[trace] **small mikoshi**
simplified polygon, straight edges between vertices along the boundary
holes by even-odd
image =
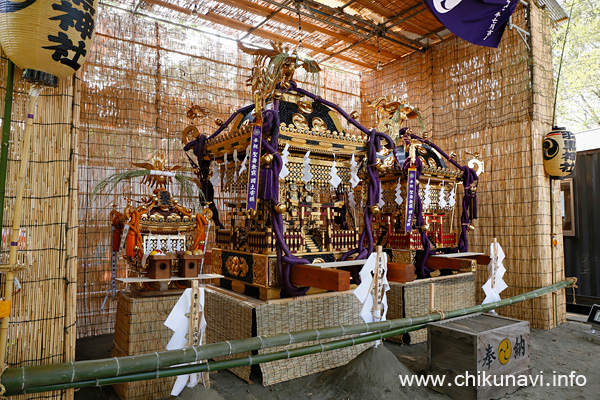
[[[467,250],[466,233],[472,219],[476,217],[475,189],[478,175],[471,169],[460,165],[431,142],[399,128],[401,118],[412,118],[419,115],[411,106],[387,104],[384,99],[375,105],[383,108],[383,116],[393,122],[390,134],[365,127],[356,121],[357,113],[349,114],[338,106],[298,86],[292,78],[296,68],[303,67],[312,72],[318,72],[318,66],[284,49],[277,48],[272,52],[256,50],[256,61],[250,80],[255,102],[236,111],[208,137],[191,125],[184,130],[184,151],[193,151],[196,161],[190,160],[208,202],[212,202],[216,238],[212,253],[212,272],[225,276],[220,281],[222,286],[266,299],[282,296],[301,296],[311,287],[327,290],[348,290],[351,276],[353,283],[360,283],[359,266],[344,268],[320,268],[313,264],[368,258],[377,242],[385,245],[389,253],[396,247],[423,253],[422,260],[437,251],[451,251],[456,242],[456,235],[442,228],[445,213],[454,210],[452,199],[460,182],[465,188],[458,246],[462,252]],[[393,193],[399,179],[403,187],[410,187],[408,197],[404,188],[405,203],[401,205],[393,202]],[[430,181],[430,203],[423,208],[421,200]],[[425,218],[433,229],[428,235]],[[348,130],[341,123],[342,118],[348,122]],[[392,200],[381,203],[392,192]],[[412,208],[400,210],[412,201]],[[424,267],[422,277],[429,273]]]
[[[201,213],[193,214],[191,209],[182,206],[171,194],[167,187],[174,176],[180,182],[186,182],[191,179],[174,173],[179,167],[166,168],[164,159],[160,155],[153,157],[149,163],[131,163],[143,169],[123,174],[119,177],[114,176],[107,178],[97,186],[105,186],[107,181],[114,186],[119,180],[136,176],[143,176],[142,182],[153,188],[152,196],[141,198],[139,207],[131,206],[131,199],[127,199],[127,205],[121,213],[114,208],[110,216],[113,229],[113,251],[123,250],[123,256],[133,270],[152,279],[169,279],[177,270],[177,275],[188,278],[198,276],[204,249],[207,227],[207,216],[211,213],[207,208]]]

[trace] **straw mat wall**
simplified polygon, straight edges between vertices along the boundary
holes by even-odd
[[[185,114],[193,102],[210,110],[210,115],[198,126],[201,132],[209,134],[216,129],[213,120],[218,117],[224,120],[235,110],[253,102],[246,84],[252,65],[252,58],[238,50],[234,42],[199,32],[155,21],[101,6],[94,41],[82,74],[82,93],[79,176],[80,217],[77,310],[78,337],[84,337],[113,332],[116,303],[110,296],[100,310],[108,292],[111,278],[109,213],[113,202],[123,211],[126,196],[136,199],[151,192],[150,188],[139,186],[139,179],[119,185],[113,194],[102,195],[90,202],[89,195],[98,181],[111,174],[133,168],[130,162],[142,162],[159,150],[167,157],[170,165],[181,165],[191,174],[189,164],[182,150],[180,133],[190,123]],[[326,69],[321,74],[321,95],[351,111],[360,109],[360,76]],[[196,199],[183,199],[187,207],[198,207]],[[125,263],[119,261],[118,276],[125,276]],[[309,80],[299,70],[299,81]],[[314,90],[314,85],[302,84],[308,90]],[[179,194],[175,184],[174,195]]]
[[[38,98],[28,171],[25,182],[23,212],[21,223],[24,247],[19,252],[19,262],[30,266],[28,270],[15,274],[23,288],[13,296],[8,339],[8,366],[13,367],[74,361],[75,339],[75,288],[77,219],[76,175],[77,155],[77,122],[79,102],[76,87],[79,81],[75,78],[60,79],[59,87],[44,90]],[[27,112],[30,85],[21,80],[21,69],[15,68],[12,120],[8,153],[8,167],[3,222],[3,237],[0,255],[2,265],[8,263],[8,237],[12,224],[13,212],[17,189],[16,181],[21,157],[28,149],[21,148]],[[0,109],[4,110],[7,79],[8,62],[3,52],[0,61]],[[32,399],[61,398],[72,398],[73,390],[68,391],[43,393],[27,396]]]
[[[458,163],[464,164],[473,157],[467,153],[480,153],[485,163],[485,173],[481,175],[478,189],[479,217],[474,224],[476,230],[469,235],[469,250],[489,254],[489,245],[496,236],[507,256],[504,262],[507,271],[505,279],[509,286],[501,295],[506,297],[534,289],[562,279],[563,269],[561,227],[556,218],[553,230],[560,242],[553,251],[551,244],[550,181],[544,173],[541,146],[544,134],[548,132],[551,124],[552,77],[549,42],[549,22],[537,7],[532,7],[531,15],[520,5],[513,17],[517,25],[524,27],[531,24],[532,36],[529,50],[516,31],[507,31],[498,50],[478,47],[456,38],[449,39],[423,54],[414,54],[362,78],[363,118],[369,127],[373,125],[372,112],[366,105],[381,95],[396,96],[419,108],[424,118],[430,138],[448,153],[456,151]],[[501,310],[507,315],[531,321],[532,327],[548,328],[564,321],[564,292],[555,297],[551,295]],[[477,277],[479,288],[487,279],[487,268],[481,268]],[[414,132],[418,133],[417,123],[409,120]],[[479,302],[484,297],[479,289]],[[459,224],[458,213],[454,225]],[[554,251],[554,267],[551,259]]]

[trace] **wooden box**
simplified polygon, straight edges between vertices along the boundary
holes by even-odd
[[[387,266],[387,277],[388,281],[393,282],[397,282],[402,283],[411,282],[415,280],[415,268],[413,264],[408,264],[389,262]]]
[[[212,273],[223,275],[219,282],[218,286],[262,300],[280,299],[281,283],[279,279],[276,256],[222,249],[213,247],[211,257],[211,269]],[[305,266],[297,266],[292,269],[291,282],[297,286],[309,286],[326,290],[344,291],[349,289],[350,281],[350,274],[343,270],[327,269]],[[303,257],[311,262],[333,262],[342,253],[326,253],[304,254]]]
[[[448,311],[476,305],[475,297],[476,293],[475,278],[474,273],[462,273],[445,276],[417,280],[405,283],[389,282],[391,289],[387,292],[388,308],[387,319],[391,319],[421,316],[429,313],[429,292],[431,283],[435,284],[435,308]],[[427,329],[422,329],[399,336],[392,337],[387,340],[409,344],[422,343],[427,341]]]
[[[149,266],[147,272],[147,277],[153,279],[167,279],[171,278],[172,263],[175,258],[175,255],[151,255],[148,257],[149,261]]]
[[[199,273],[199,269],[203,258],[203,256],[199,255],[180,255],[179,258],[178,276],[188,278],[193,277],[197,277]]]
[[[428,368],[431,375],[445,375],[445,385],[431,388],[437,391],[444,393],[455,399],[467,400],[492,399],[500,398],[519,389],[519,380],[523,384],[526,378],[519,378],[530,374],[530,335],[529,322],[486,314],[477,314],[428,324]]]

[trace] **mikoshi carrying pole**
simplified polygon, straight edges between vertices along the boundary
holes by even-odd
[[[574,285],[576,278],[569,278],[564,281],[496,302],[459,309],[442,313],[434,313],[417,317],[316,329],[234,340],[178,350],[159,352],[143,355],[35,366],[7,369],[2,376],[2,384],[6,389],[6,394],[11,395],[114,383],[154,378],[179,375],[188,373],[228,368],[244,365],[250,365],[258,359],[256,355],[235,360],[227,360],[228,364],[222,367],[213,368],[214,362],[197,364],[184,371],[168,367],[185,363],[198,362],[202,360],[273,347],[348,335],[353,335],[419,326],[432,322],[500,308],[535,298]],[[286,358],[287,351],[283,351],[280,359]],[[376,335],[370,340],[379,340],[380,336]]]

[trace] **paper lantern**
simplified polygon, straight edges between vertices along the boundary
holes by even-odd
[[[544,138],[543,147],[544,167],[546,171],[550,176],[557,177],[567,176],[574,171],[576,158],[576,142],[575,135],[563,128],[559,128],[555,127],[554,130],[547,134]]]
[[[10,60],[20,68],[40,71],[59,77],[65,77],[73,74],[82,66],[91,44],[91,40],[95,27],[95,21],[97,10],[97,0],[24,0],[20,2],[8,0],[0,0],[0,44]]]

